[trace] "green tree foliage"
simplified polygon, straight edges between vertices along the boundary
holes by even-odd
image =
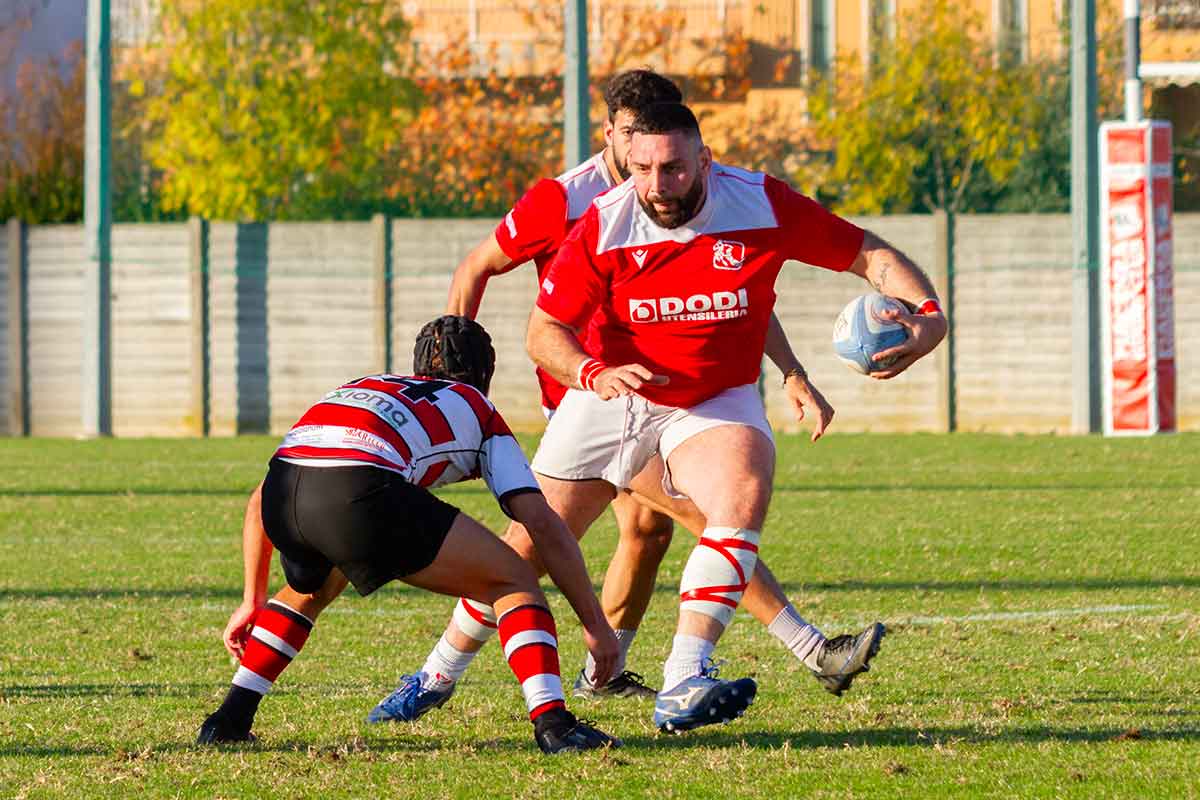
[[[161,89],[152,93],[145,104],[150,127],[145,149],[153,166],[163,172],[162,203],[166,209],[218,219],[246,220],[356,217],[371,213],[366,206],[383,194],[386,154],[412,116],[420,95],[403,75],[408,29],[395,2],[378,0],[166,0],[161,5],[161,35],[156,42],[164,72]],[[134,96],[149,87],[131,83]]]
[[[967,211],[972,189],[983,179],[1001,185],[1039,144],[1038,76],[1033,68],[1006,64],[984,33],[980,18],[966,7],[948,0],[933,0],[898,18],[894,40],[878,39],[871,64],[865,68],[857,58],[840,60],[833,78],[818,82],[810,96],[810,111],[817,140],[827,143],[827,153],[808,158],[796,174],[798,183],[845,213],[873,214],[942,209],[951,212]]]

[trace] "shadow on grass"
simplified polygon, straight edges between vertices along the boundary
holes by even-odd
[[[891,492],[896,491],[925,493],[938,492],[1024,493],[1036,491],[1093,492],[1117,490],[1152,491],[1174,491],[1194,489],[1194,485],[1186,482],[1171,483],[1167,482],[1137,483],[1114,481],[1106,483],[1098,482],[1093,484],[1047,483],[1038,484],[1014,483],[1010,485],[994,485],[982,480],[976,483],[869,484],[777,484],[772,488],[775,495],[783,493],[836,493]]]
[[[818,591],[943,591],[947,592],[1012,591],[1026,591],[1037,590],[1060,591],[1088,590],[1099,591],[1119,589],[1156,590],[1166,588],[1200,588],[1200,575],[1187,575],[1150,578],[1069,578],[1042,580],[1021,579],[940,581],[936,580],[888,580],[866,581],[853,580],[826,582],[819,581],[796,583],[785,582],[781,584],[788,594]],[[677,587],[660,585],[655,590],[677,591]]]
[[[1155,591],[1171,588],[1200,589],[1200,575],[1141,578],[1034,580],[1009,579],[1001,580],[961,580],[957,581],[913,580],[780,582],[787,596],[802,597],[807,593],[822,592],[922,592],[968,593],[1012,591],[1106,591],[1126,589],[1145,591]],[[59,588],[29,587],[0,589],[0,601],[35,600],[115,600],[126,599],[149,600],[240,600],[243,592],[234,586],[197,586],[174,588],[130,588],[100,586]],[[385,586],[381,598],[391,594],[423,593],[419,590],[395,580]],[[677,597],[678,583],[656,583],[653,593]],[[542,587],[548,595],[560,596],[562,592],[545,580]],[[564,614],[562,619],[570,619],[569,614]]]
[[[524,736],[448,745],[442,738],[417,736],[380,738],[357,738],[339,742],[315,742],[291,739],[272,740],[269,733],[255,742],[217,745],[198,745],[191,741],[174,741],[140,746],[136,744],[114,747],[95,745],[50,745],[42,743],[6,742],[0,745],[0,757],[22,757],[45,758],[104,756],[131,762],[163,756],[193,752],[200,754],[235,753],[261,753],[268,754],[291,753],[303,754],[315,760],[338,761],[369,753],[468,753],[486,756],[492,753],[536,752],[536,746],[529,737]]]
[[[154,599],[180,599],[201,601],[215,599],[241,600],[242,590],[233,586],[224,587],[194,586],[175,588],[74,587],[57,589],[35,587],[0,589],[0,601],[31,600],[48,600],[52,599],[67,600],[121,599],[149,600]]]
[[[655,749],[690,749],[700,747],[722,747],[735,748],[744,745],[757,749],[788,747],[792,749],[879,747],[944,747],[956,744],[986,744],[1099,743],[1108,742],[1131,744],[1141,741],[1200,741],[1200,728],[1163,730],[1141,728],[1133,735],[1126,729],[1063,729],[1040,726],[1015,729],[1005,729],[992,733],[970,727],[884,728],[836,732],[810,731],[727,733],[718,731],[709,733],[703,731],[679,736],[660,735],[623,737],[627,746]]]
[[[1141,728],[1136,734],[1116,729],[1060,729],[1041,727],[1006,730],[992,734],[967,727],[934,727],[930,728],[888,728],[843,732],[810,731],[729,733],[700,731],[680,736],[658,735],[624,737],[625,749],[614,754],[615,758],[637,759],[639,749],[651,754],[656,751],[683,751],[712,748],[769,750],[787,747],[793,750],[898,747],[934,748],[965,744],[1038,745],[1046,743],[1093,744],[1109,742],[1122,746],[1135,746],[1140,742],[1200,742],[1200,729],[1154,730]],[[341,742],[317,743],[295,739],[273,740],[268,732],[256,742],[204,747],[188,742],[164,742],[147,746],[52,745],[41,743],[6,742],[0,746],[0,757],[47,758],[105,756],[123,761],[139,761],[163,755],[186,753],[297,753],[312,759],[335,762],[370,753],[393,753],[464,754],[487,757],[491,753],[536,753],[536,748],[527,736],[449,744],[435,737],[354,738]]]
[[[232,497],[247,498],[254,486],[225,489],[142,487],[84,488],[62,487],[0,488],[0,496],[7,497],[170,497],[176,496],[187,497],[193,496],[204,497]]]
[[[1172,588],[1200,589],[1200,575],[1186,575],[1149,578],[1077,578],[1065,577],[1061,579],[943,580],[910,580],[778,581],[785,594],[793,598],[802,598],[807,594],[819,592],[923,592],[968,593],[1012,591],[1106,591],[1126,589],[1155,591]],[[679,588],[678,583],[659,583],[654,586],[654,594],[678,596]],[[558,589],[544,580],[542,588],[548,594],[558,594]],[[1097,605],[1112,605],[1114,601],[1107,599]]]
[[[214,690],[212,682],[205,683],[126,683],[15,685],[0,685],[0,697],[8,699],[21,698],[41,699],[60,698],[105,697],[192,697]]]

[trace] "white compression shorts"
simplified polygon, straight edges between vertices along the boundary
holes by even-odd
[[[604,401],[592,392],[570,389],[550,420],[531,465],[535,473],[563,480],[603,479],[619,489],[627,488],[632,478],[643,469],[657,451],[668,468],[664,472],[663,487],[670,497],[681,497],[670,482],[669,458],[674,449],[688,439],[711,428],[729,424],[744,425],[758,430],[774,445],[773,437],[756,385],[748,384],[727,389],[698,405],[686,409],[655,404],[638,395]]]

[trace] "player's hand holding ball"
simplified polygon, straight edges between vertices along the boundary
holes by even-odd
[[[948,323],[936,300],[929,299],[921,303],[917,313],[911,313],[902,301],[877,293],[871,293],[856,298],[848,303],[835,322],[833,338],[836,355],[851,369],[877,379],[888,379],[900,374],[919,359],[934,349],[946,335]]]

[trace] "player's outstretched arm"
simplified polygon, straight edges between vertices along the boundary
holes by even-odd
[[[902,325],[908,330],[909,338],[902,344],[877,353],[874,359],[881,360],[894,356],[898,360],[886,369],[870,373],[873,378],[882,379],[895,377],[936,347],[947,334],[948,324],[938,301],[936,291],[928,276],[904,254],[870,231],[866,231],[861,249],[848,271],[861,276],[879,292],[900,299],[919,312],[915,314],[904,312],[885,312],[886,316]]]
[[[262,483],[260,482],[251,495],[247,504],[243,525],[243,549],[244,585],[242,602],[232,614],[223,633],[223,641],[226,648],[231,654],[240,659],[244,652],[244,647],[255,617],[266,601],[270,562],[273,546],[267,537],[262,523],[261,508]]]
[[[633,393],[648,383],[659,385],[669,382],[666,376],[656,375],[640,364],[610,366],[588,356],[579,343],[574,329],[535,306],[529,321],[526,344],[530,358],[563,385],[593,391],[604,400]]]
[[[460,315],[475,319],[485,291],[487,283],[490,278],[510,271],[517,266],[502,250],[493,232],[472,250],[455,269],[449,292],[446,309],[447,314]]]
[[[817,414],[811,438],[814,442],[822,436],[834,416],[834,409],[811,382],[806,372],[795,355],[785,332],[776,314],[772,313],[769,321],[764,348],[765,353],[783,374],[783,387],[797,421],[804,421],[807,409],[815,410]]]
[[[568,600],[584,628],[585,642],[597,664],[595,682],[603,686],[612,677],[620,657],[620,650],[615,636],[605,617],[594,592],[578,543],[558,514],[549,506],[542,494],[533,492],[514,495],[508,502],[508,507],[514,519],[523,525],[528,532],[539,557],[551,578]]]

